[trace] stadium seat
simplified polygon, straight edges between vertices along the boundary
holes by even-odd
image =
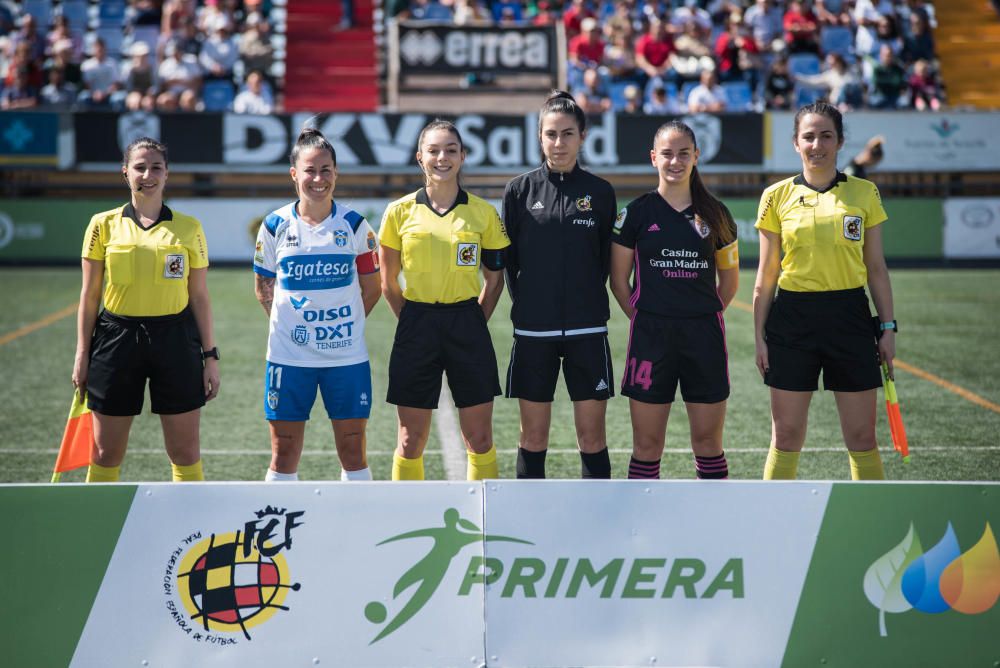
[[[820,60],[817,55],[810,53],[797,53],[789,56],[788,63],[789,72],[792,74],[818,74],[820,71]]]
[[[823,97],[824,93],[823,89],[812,88],[804,86],[798,86],[795,91],[795,106],[800,107],[817,101]]]
[[[124,0],[102,0],[99,4],[98,17],[98,22],[101,27],[105,27],[116,26],[120,33],[125,21],[125,16],[127,4]]]
[[[728,111],[748,111],[753,109],[753,97],[750,85],[744,81],[734,81],[721,84],[726,94]]]
[[[612,82],[607,86],[607,91],[612,102],[614,110],[621,111],[626,105],[625,90],[629,85],[635,85],[631,82],[625,81],[619,82]]]
[[[106,47],[108,55],[113,58],[117,58],[121,55],[124,38],[121,25],[114,27],[106,26],[98,27],[94,34],[102,39]]]
[[[235,96],[233,86],[231,82],[224,80],[208,80],[203,84],[202,97],[205,111],[214,111],[218,112],[230,110]]]
[[[680,99],[685,106],[687,105],[688,99],[692,90],[699,85],[699,82],[690,81],[684,83],[681,88],[679,93]]]
[[[39,33],[45,33],[52,22],[52,17],[53,9],[52,0],[24,0],[22,7],[23,12],[34,17]]]
[[[63,0],[60,6],[60,14],[66,17],[72,30],[77,33],[83,33],[88,29],[89,21],[89,3],[85,0]]]
[[[835,53],[842,56],[846,59],[852,56],[854,41],[854,37],[850,28],[842,26],[827,26],[821,29],[821,48],[823,53]]]

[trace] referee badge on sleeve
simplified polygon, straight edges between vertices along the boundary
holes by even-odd
[[[858,216],[845,215],[843,219],[843,233],[845,238],[854,241],[860,241],[862,238],[862,218]]]
[[[185,256],[182,254],[168,254],[165,256],[164,271],[164,278],[169,279],[182,279],[184,276],[184,270]]]

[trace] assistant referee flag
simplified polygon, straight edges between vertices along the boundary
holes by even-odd
[[[75,390],[69,415],[52,476],[52,483],[58,482],[62,473],[89,465],[92,445],[94,436],[93,427],[93,416],[87,404],[86,391]]]

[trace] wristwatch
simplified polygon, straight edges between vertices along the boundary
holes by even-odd
[[[892,330],[898,333],[898,325],[896,320],[889,322],[881,322],[879,326],[880,331]]]
[[[216,359],[217,361],[221,359],[218,347],[214,347],[211,349],[202,351],[202,356],[203,360],[210,358]]]

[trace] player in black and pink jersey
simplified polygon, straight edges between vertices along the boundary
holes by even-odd
[[[650,155],[659,176],[658,188],[636,199],[619,213],[612,235],[610,279],[613,294],[632,324],[621,394],[629,397],[633,436],[633,449],[628,478],[659,478],[668,417],[678,383],[688,412],[697,478],[727,479],[728,467],[722,445],[723,425],[730,388],[723,312],[737,292],[739,267],[735,223],[728,209],[706,189],[696,169],[699,154],[693,130],[682,122],[672,121],[658,128]]]

